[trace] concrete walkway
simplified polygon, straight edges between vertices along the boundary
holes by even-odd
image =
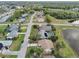
[[[6,49],[2,51],[2,54],[7,55],[18,55],[18,51],[14,51],[6,50]]]

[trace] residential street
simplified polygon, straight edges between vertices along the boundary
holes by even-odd
[[[19,52],[17,57],[20,58],[24,58],[26,54],[28,45],[29,43],[29,38],[32,26],[33,16],[34,18],[35,12],[31,17],[30,23],[28,25],[25,36],[23,44],[22,43],[21,48]]]
[[[70,23],[66,24],[62,24],[50,23],[51,25],[62,26],[79,26],[78,24],[72,24]],[[32,25],[46,25],[48,23],[32,23]],[[30,23],[25,23],[27,24],[21,24],[24,25],[28,25]],[[0,24],[1,25],[9,25],[7,24]]]

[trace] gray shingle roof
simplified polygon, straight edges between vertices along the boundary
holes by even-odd
[[[1,18],[0,19],[0,23],[7,21],[9,17],[10,19],[11,15],[6,15],[8,16],[5,16]]]
[[[0,41],[0,43],[4,44],[2,45],[5,46],[10,46],[12,44],[12,40],[6,40],[4,41]]]
[[[13,31],[14,30],[18,31],[18,27],[19,29],[18,25],[14,24],[12,24],[9,29],[9,31]]]
[[[20,22],[24,22],[26,19],[25,18],[21,18],[20,21]]]
[[[8,32],[7,38],[13,38],[18,36],[18,32],[15,30],[11,31],[9,34]]]
[[[52,30],[51,26],[48,26],[44,25],[39,28],[40,30],[51,31]]]
[[[29,14],[23,14],[22,17],[25,17]]]

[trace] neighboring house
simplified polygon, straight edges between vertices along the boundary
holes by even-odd
[[[52,41],[51,40],[43,39],[44,40],[39,40],[38,42],[38,46],[39,46],[44,49],[44,54],[50,54],[53,48],[54,51],[54,46]]]
[[[11,40],[16,37],[18,37],[18,32],[15,30],[11,31],[11,32],[7,34],[7,40]]]
[[[12,40],[7,40],[3,41],[0,41],[0,49],[2,49],[4,47],[8,47],[12,44]]]
[[[39,30],[51,31],[52,31],[52,27],[50,26],[44,25],[40,27]]]
[[[39,34],[41,39],[46,39],[52,37],[50,36],[54,36],[54,32],[52,30],[51,26],[43,25],[45,26],[41,26],[39,29],[38,35]]]
[[[19,27],[19,26],[15,24],[11,24],[13,25],[10,25],[9,30],[10,32],[14,30],[18,31]]]
[[[22,14],[21,19],[20,17],[19,22],[24,22],[26,20],[26,16],[28,16],[28,14]]]
[[[2,23],[8,20],[11,16],[12,15],[5,15],[7,16],[2,16],[4,17],[0,18],[0,23]]]
[[[75,25],[73,24],[78,25],[79,25],[79,20],[77,20],[73,22],[71,24]]]
[[[40,35],[40,38],[45,38],[47,37],[43,34],[48,32],[45,32],[45,30],[41,30],[37,33]]]
[[[22,14],[22,18],[24,18],[29,15],[27,14]]]
[[[73,9],[69,9],[72,11],[79,11],[79,8],[71,8]]]
[[[21,18],[20,17],[19,22],[23,22],[27,19],[25,18]]]
[[[47,32],[45,30],[41,30],[37,33],[39,34],[41,39],[45,39],[43,38],[47,39],[51,37],[52,36],[54,36],[54,32],[51,31]]]

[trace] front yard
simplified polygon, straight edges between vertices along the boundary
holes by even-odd
[[[28,47],[27,51],[26,58],[38,58],[42,56],[43,50],[42,48],[38,47]]]
[[[20,27],[21,31],[19,32],[23,32],[21,33],[26,32],[27,28],[26,30],[27,26],[25,25],[21,25],[21,29]]]
[[[22,43],[24,39],[24,35],[23,34],[19,34],[19,36],[13,40],[13,42],[9,49],[13,51],[18,51],[19,50]]]
[[[29,39],[30,37],[30,43],[35,42],[37,41],[39,37],[38,36],[38,29],[33,27],[32,25],[31,33]]]
[[[0,25],[0,33],[3,32],[4,32],[4,31],[7,27],[7,25]]]

